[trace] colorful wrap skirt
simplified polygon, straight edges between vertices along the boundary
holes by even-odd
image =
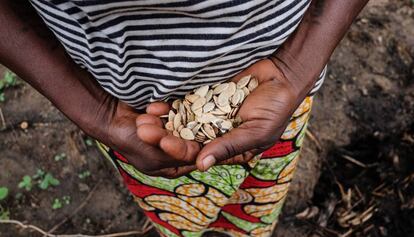
[[[314,95],[309,95],[296,110],[290,120],[289,124],[278,142],[268,150],[257,156],[245,165],[224,165],[214,166],[206,172],[194,171],[182,177],[171,179],[146,175],[136,169],[120,154],[103,145],[99,144],[105,156],[111,160],[119,171],[126,185],[145,214],[152,222],[161,236],[175,237],[180,236],[191,237],[202,236],[203,232],[212,231],[221,232],[231,236],[270,236],[277,223],[277,218],[281,211],[299,156],[300,150],[305,134]]]

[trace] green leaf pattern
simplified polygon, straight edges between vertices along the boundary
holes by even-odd
[[[275,222],[277,219],[282,210],[283,205],[285,200],[285,198],[284,198],[275,204],[275,208],[271,213],[271,214],[264,216],[261,217],[260,220],[265,223],[271,224]]]
[[[230,214],[225,212],[221,212],[222,215],[232,223],[241,229],[245,230],[245,231],[249,232],[257,228],[266,226],[266,224],[260,223],[255,223],[244,220]]]
[[[299,134],[297,136],[295,144],[297,147],[301,147],[306,133],[306,128],[307,130],[308,123],[306,122]]]
[[[239,187],[246,177],[247,177],[248,173],[242,166],[238,165],[224,165],[220,166],[214,166],[206,172],[193,171],[190,175],[194,178],[215,188],[221,191],[226,195],[231,196]]]
[[[299,151],[296,151],[284,157],[273,158],[271,159],[266,159],[260,160],[256,166],[251,172],[254,176],[260,179],[267,180],[276,180],[279,174],[285,166],[291,162],[295,157],[299,155]]]
[[[176,187],[180,185],[186,184],[199,183],[193,180],[192,180],[185,176],[182,176],[178,178],[174,179],[169,179],[161,177],[155,177],[146,175],[136,169],[131,165],[123,162],[119,160],[117,160],[117,161],[122,168],[124,170],[133,177],[138,180],[147,185],[148,185],[165,190],[172,192],[174,191]]]

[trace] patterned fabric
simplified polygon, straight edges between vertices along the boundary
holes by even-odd
[[[89,71],[106,91],[137,109],[143,109],[150,102],[175,98],[205,84],[211,85],[229,79],[253,63],[270,55],[282,44],[296,28],[310,4],[310,0],[239,0],[235,1],[221,0],[207,1],[197,0],[35,0],[29,0],[75,62]]]
[[[246,165],[228,165],[214,166],[206,172],[194,171],[187,175],[174,179],[147,176],[137,170],[120,154],[100,144],[101,149],[107,157],[116,165],[126,184],[140,206],[162,236],[177,237],[177,236],[192,237],[201,236],[203,232],[210,231],[222,232],[234,237],[245,236],[254,236],[261,237],[270,236],[275,226],[284,201],[297,163],[300,150],[304,137],[313,99],[313,96],[308,96],[294,113],[288,126],[277,144],[252,160]]]

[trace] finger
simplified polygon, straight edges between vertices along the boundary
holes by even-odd
[[[225,165],[229,164],[233,165],[240,164],[244,164],[251,160],[254,156],[254,154],[250,152],[245,152],[245,153],[234,156],[228,159],[223,160],[218,162],[217,165]]]
[[[160,142],[160,148],[167,154],[173,158],[188,163],[195,164],[196,158],[200,150],[200,148],[199,144],[193,141],[187,141],[179,138],[172,135],[168,135],[168,136],[162,138]]]
[[[159,116],[164,115],[169,113],[170,107],[168,103],[164,102],[154,102],[150,104],[149,104],[146,109],[146,113],[149,114],[156,116]]]
[[[194,165],[189,165],[187,166],[183,166],[171,168],[166,168],[162,169],[151,175],[158,176],[159,176],[170,179],[178,178],[184,175],[188,174],[197,169],[198,168]]]
[[[231,158],[227,159],[224,160],[217,163],[219,165],[223,165],[232,164],[230,165],[239,164],[244,164],[248,162],[252,159],[257,155],[260,154],[266,150],[268,149],[253,149],[253,150],[242,153],[244,154],[237,155]]]
[[[231,81],[236,82],[240,80],[242,78],[250,75],[258,80],[259,82],[260,83],[274,79],[273,77],[274,73],[275,67],[274,63],[269,59],[265,59],[265,60],[258,61],[260,62],[254,64],[241,72],[234,77],[233,77]]]
[[[266,141],[264,134],[261,134],[260,129],[254,129],[255,126],[249,126],[247,121],[246,123],[237,128],[233,129],[228,133],[221,137],[215,139],[211,142],[206,145],[200,152],[197,158],[196,164],[198,169],[201,171],[205,171],[216,163],[220,162],[235,156],[251,150],[256,149],[272,141]]]
[[[167,136],[168,134],[167,130],[163,129],[156,125],[150,124],[143,124],[139,126],[137,130],[137,134],[140,140],[147,144],[155,146],[158,146],[160,141],[163,137]]]
[[[136,124],[137,128],[144,124],[150,124],[155,125],[161,128],[163,127],[163,124],[160,118],[154,115],[148,114],[140,114],[136,119]]]

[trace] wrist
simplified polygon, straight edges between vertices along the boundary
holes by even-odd
[[[319,74],[316,70],[311,70],[302,63],[294,58],[291,53],[281,48],[269,57],[272,62],[285,80],[287,80],[289,84],[299,99],[300,100],[304,98],[309,92],[311,90],[317,79]]]
[[[116,110],[117,99],[108,94],[104,97],[102,97],[103,100],[95,108],[91,107],[86,111],[80,112],[82,111],[77,112],[73,119],[71,118],[76,125],[89,136],[94,138],[108,146],[112,147],[113,146],[111,137],[109,136],[110,132],[111,123],[115,116],[114,110]]]
[[[108,133],[107,131],[117,105],[118,99],[114,97],[104,90],[90,73],[76,65],[68,61],[69,65],[61,66],[67,70],[60,70],[60,82],[54,87],[50,87],[46,85],[39,88],[39,91],[43,94],[69,119],[88,135],[108,145]]]

